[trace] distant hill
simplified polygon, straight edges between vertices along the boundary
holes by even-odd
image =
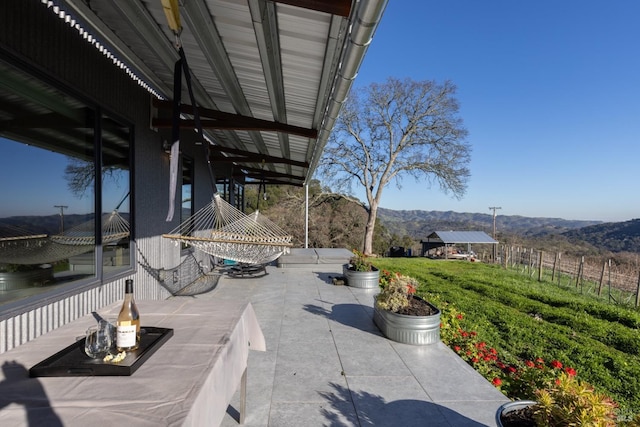
[[[472,213],[459,213],[451,211],[396,210],[380,208],[378,212],[380,219],[385,226],[397,234],[402,235],[406,234],[415,238],[422,238],[427,236],[430,232],[438,230],[465,230],[484,231],[491,235],[493,231],[493,218],[492,214]],[[559,218],[550,218],[498,215],[496,219],[496,229],[503,233],[518,234],[524,236],[542,236],[550,234],[561,234],[567,231],[603,223],[599,221],[566,220]]]
[[[25,232],[32,234],[41,234],[54,235],[60,233],[61,223],[61,219],[59,214],[53,214],[42,216],[16,216],[0,218],[0,238],[21,236]],[[67,230],[93,219],[94,214],[64,214],[64,229]],[[119,213],[128,222],[129,218],[129,213]]]
[[[568,231],[563,233],[567,238],[588,241],[595,246],[603,248],[613,252],[631,252],[640,253],[640,219],[634,219],[629,221],[599,224]]]
[[[640,219],[634,219],[629,221],[605,223],[601,221],[567,220],[559,218],[551,218],[498,215],[496,219],[496,227],[499,241],[513,241],[514,236],[522,236],[521,243],[534,245],[540,248],[549,247],[556,249],[571,250],[580,253],[591,253],[595,250],[619,253],[625,252],[640,253]],[[491,236],[493,232],[493,218],[492,214],[474,213],[460,213],[448,211],[394,210],[379,208],[379,220],[392,233],[402,236],[407,235],[416,240],[424,239],[430,232],[446,230],[465,230],[484,231]]]

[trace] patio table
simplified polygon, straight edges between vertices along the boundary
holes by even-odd
[[[229,403],[237,388],[241,384],[240,422],[244,416],[247,359],[249,349],[265,351],[265,341],[251,304],[245,301],[239,301],[178,297],[163,301],[138,301],[142,326],[174,329],[174,335],[130,376],[82,376],[29,378],[29,368],[82,337],[87,327],[95,323],[94,316],[88,315],[0,355],[0,425],[4,427],[15,426],[89,426],[115,425],[138,426],[215,426],[221,423]],[[104,318],[116,316],[120,306],[120,302],[97,312]]]

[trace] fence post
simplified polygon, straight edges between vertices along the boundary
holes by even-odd
[[[637,283],[636,296],[635,306],[636,308],[639,306],[640,302],[640,274],[639,272],[638,285]]]
[[[508,252],[508,248],[507,248],[504,246],[502,246],[502,261],[504,264],[504,268],[507,269],[509,268],[508,261],[509,263],[508,255],[507,257]]]
[[[604,262],[603,265],[600,278],[598,290],[598,295],[600,298],[603,285],[605,272],[607,264],[608,263]]]
[[[556,270],[559,257],[559,253],[557,251],[554,258],[554,262],[553,264],[551,281],[553,282],[555,279]]]
[[[578,288],[581,282],[584,265],[584,256],[582,256],[579,262],[578,268],[576,276],[576,289]]]
[[[542,280],[542,273],[543,261],[544,253],[543,251],[539,251],[539,257],[538,276],[538,281],[541,282]]]
[[[608,262],[608,293],[609,301],[610,303],[612,298],[611,291],[611,259],[609,259]]]

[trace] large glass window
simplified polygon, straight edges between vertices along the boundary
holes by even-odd
[[[101,203],[102,207],[101,232],[103,253],[102,259],[103,275],[107,275],[129,268],[131,263],[130,242],[130,211],[129,207],[130,193],[129,153],[130,139],[130,128],[106,115],[102,115],[100,130],[102,172],[101,176],[102,196]]]
[[[129,249],[130,235],[130,127],[102,112],[99,107],[86,103],[64,91],[0,60],[0,305],[26,298],[60,287],[74,284],[95,282],[132,266]]]
[[[217,180],[216,186],[222,197],[237,209],[244,212],[244,185],[239,183],[232,179],[227,178],[223,178]]]

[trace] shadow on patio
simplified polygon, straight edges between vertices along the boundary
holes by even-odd
[[[495,426],[495,411],[508,399],[442,343],[424,346],[413,346],[392,342],[381,335],[372,319],[374,290],[332,285],[330,278],[341,274],[342,266],[323,264],[292,268],[268,267],[268,276],[240,280],[223,277],[215,291],[197,298],[247,299],[251,301],[266,339],[267,352],[249,352],[246,426],[400,426],[423,425],[446,426]],[[239,407],[239,393],[235,394],[222,425],[226,427],[239,425],[232,415]]]

